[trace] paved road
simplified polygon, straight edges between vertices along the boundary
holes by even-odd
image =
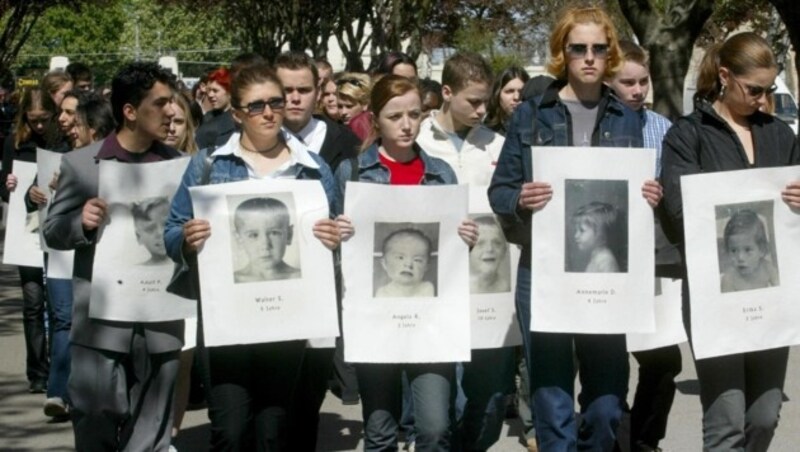
[[[28,394],[24,373],[24,343],[21,320],[21,296],[15,267],[0,265],[0,451],[63,451],[74,450],[70,424],[49,422],[42,412],[44,396]],[[688,350],[684,347],[684,371],[678,378],[678,391],[666,439],[661,443],[664,451],[699,451],[701,443],[700,412],[696,378]],[[323,406],[319,442],[321,451],[346,451],[363,449],[360,406],[344,406],[336,398],[329,394]],[[786,389],[787,399],[782,412],[782,420],[771,450],[791,452],[800,450],[800,407],[793,400],[800,396],[800,361],[797,350],[793,350],[790,360]],[[181,452],[207,450],[208,438],[208,422],[205,409],[187,413],[182,431],[175,444]],[[512,451],[523,450],[519,440],[520,424],[515,420],[506,424],[500,441],[491,451]],[[635,388],[635,372],[633,372],[630,388]],[[632,362],[632,370],[637,365]]]

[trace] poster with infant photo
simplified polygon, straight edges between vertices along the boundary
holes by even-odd
[[[800,257],[793,251],[800,246],[800,217],[781,200],[780,193],[790,181],[798,180],[799,167],[757,169],[685,176],[681,178],[682,190],[687,271],[689,279],[693,345],[698,359],[800,344],[800,306],[797,302],[797,295],[800,291],[800,281],[793,277],[800,269]]]
[[[641,194],[641,186],[655,174],[655,150],[638,148],[547,147],[533,149],[533,180],[550,183],[554,195],[546,206],[532,215],[532,273],[537,276],[531,282],[531,331],[609,334],[616,333],[645,333],[654,331],[654,228],[653,211]]]
[[[485,349],[520,345],[522,341],[521,332],[516,316],[515,301],[516,276],[520,253],[519,247],[506,241],[499,223],[489,205],[486,186],[470,186],[469,217],[478,224],[479,238],[469,255],[470,279],[471,341],[473,349]]]
[[[168,293],[166,287],[172,277],[174,265],[166,253],[164,242],[164,225],[170,208],[170,204],[189,159],[183,158],[166,161],[141,164],[133,164],[103,160],[99,162],[98,196],[107,203],[107,220],[99,232],[93,267],[89,315],[93,318],[118,321],[155,322],[181,319],[196,316],[196,302]]]
[[[195,218],[208,220],[212,232],[198,255],[198,260],[205,341],[208,346],[263,343],[289,340],[338,337],[338,327],[333,255],[313,234],[313,226],[319,220],[329,218],[329,204],[321,183],[315,180],[273,179],[269,180],[255,180],[191,187],[190,191]]]
[[[468,190],[466,186],[391,186],[380,184],[347,182],[345,196],[345,214],[351,219],[355,232],[351,238],[342,244],[342,268],[344,284],[343,323],[346,346],[344,359],[349,362],[385,363],[448,362],[470,360],[469,273],[469,249],[457,233],[460,223],[468,217]]]

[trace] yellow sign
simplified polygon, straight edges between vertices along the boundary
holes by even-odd
[[[20,88],[27,88],[34,87],[38,86],[39,82],[38,79],[37,79],[18,78],[20,79],[17,79],[17,87]]]

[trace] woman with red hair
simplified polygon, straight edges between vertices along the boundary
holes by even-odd
[[[230,91],[231,85],[231,73],[226,67],[220,67],[209,74],[206,89],[206,95],[212,109],[204,115],[203,122],[197,131],[196,140],[199,149],[218,146],[226,143],[228,139],[237,129],[231,111]]]

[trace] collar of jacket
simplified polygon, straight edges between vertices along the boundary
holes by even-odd
[[[359,155],[359,166],[364,169],[366,169],[378,166],[382,167],[380,161],[378,148],[380,143],[379,139]],[[422,160],[424,167],[424,173],[426,178],[430,176],[443,177],[443,171],[438,167],[440,166],[434,164],[431,159],[426,153],[422,151],[421,147],[415,142],[413,146],[414,151]]]
[[[693,114],[698,115],[699,122],[702,123],[704,118],[709,118],[717,122],[724,127],[730,128],[726,120],[720,116],[714,108],[712,103],[706,99],[700,98],[695,100],[694,104],[695,110]],[[757,111],[749,116],[748,120],[752,126],[763,126],[767,114],[760,111]]]
[[[541,108],[551,107],[562,102],[559,96],[560,90],[567,85],[567,81],[557,79],[551,83],[541,96],[541,100],[539,104]],[[624,109],[623,105],[610,88],[603,84],[601,88],[601,97],[597,110],[601,112],[611,110],[620,112]]]

